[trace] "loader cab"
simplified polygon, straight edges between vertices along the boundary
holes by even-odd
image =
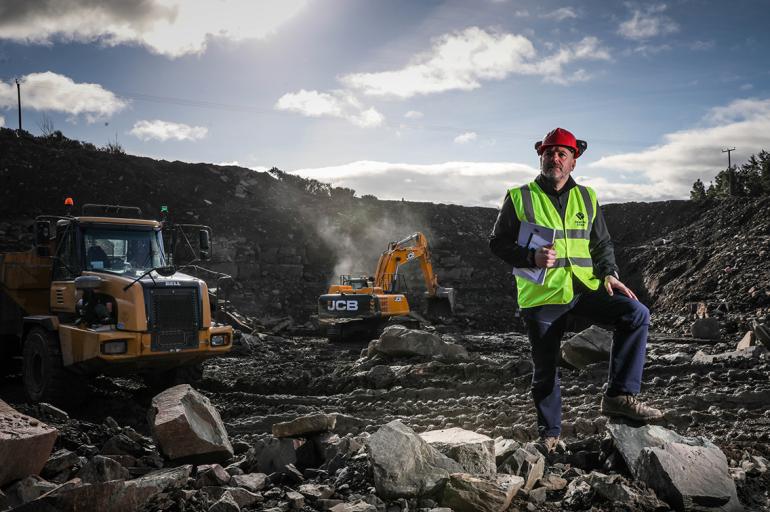
[[[56,257],[54,267],[54,280],[71,280],[86,271],[122,275],[128,277],[136,277],[150,269],[165,266],[166,259],[160,225],[153,221],[140,221],[128,222],[122,219],[72,218],[59,220],[56,227]]]
[[[141,226],[89,225],[84,225],[81,230],[82,236],[82,247],[84,252],[83,265],[84,270],[132,276],[138,276],[151,269],[166,266],[165,258],[160,230]]]

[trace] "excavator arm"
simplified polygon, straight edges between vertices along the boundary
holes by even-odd
[[[445,302],[449,314],[454,310],[454,289],[439,286],[437,278],[433,270],[430,251],[426,237],[421,232],[417,232],[398,242],[391,242],[387,250],[382,253],[379,260],[375,277],[375,286],[381,286],[386,293],[394,292],[400,266],[413,260],[418,260],[423,274],[429,299],[433,303]]]

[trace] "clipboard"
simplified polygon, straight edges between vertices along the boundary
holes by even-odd
[[[555,230],[536,224],[525,221],[521,221],[517,242],[519,246],[525,247],[536,250],[544,246],[553,245],[555,238]],[[530,267],[532,268],[514,267],[512,271],[513,275],[526,279],[540,285],[544,283],[547,271],[547,268]]]

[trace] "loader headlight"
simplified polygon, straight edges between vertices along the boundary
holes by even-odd
[[[215,335],[211,337],[211,346],[223,346],[228,344],[229,340],[227,335]]]
[[[118,340],[116,341],[112,341],[106,342],[102,344],[102,353],[111,355],[116,354],[122,354],[127,352],[127,340]]]

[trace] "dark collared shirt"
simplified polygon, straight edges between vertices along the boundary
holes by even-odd
[[[506,193],[503,203],[491,233],[488,238],[490,248],[495,255],[514,267],[534,267],[534,252],[517,244],[518,232],[521,224],[516,215],[510,194]],[[608,275],[617,275],[618,268],[615,261],[613,245],[603,215],[601,208],[597,208],[596,216],[591,229],[589,245],[595,275],[601,279]],[[559,191],[554,190],[549,181],[539,175],[534,179],[551,201],[564,220],[570,190],[577,185],[571,176],[563,188]]]

